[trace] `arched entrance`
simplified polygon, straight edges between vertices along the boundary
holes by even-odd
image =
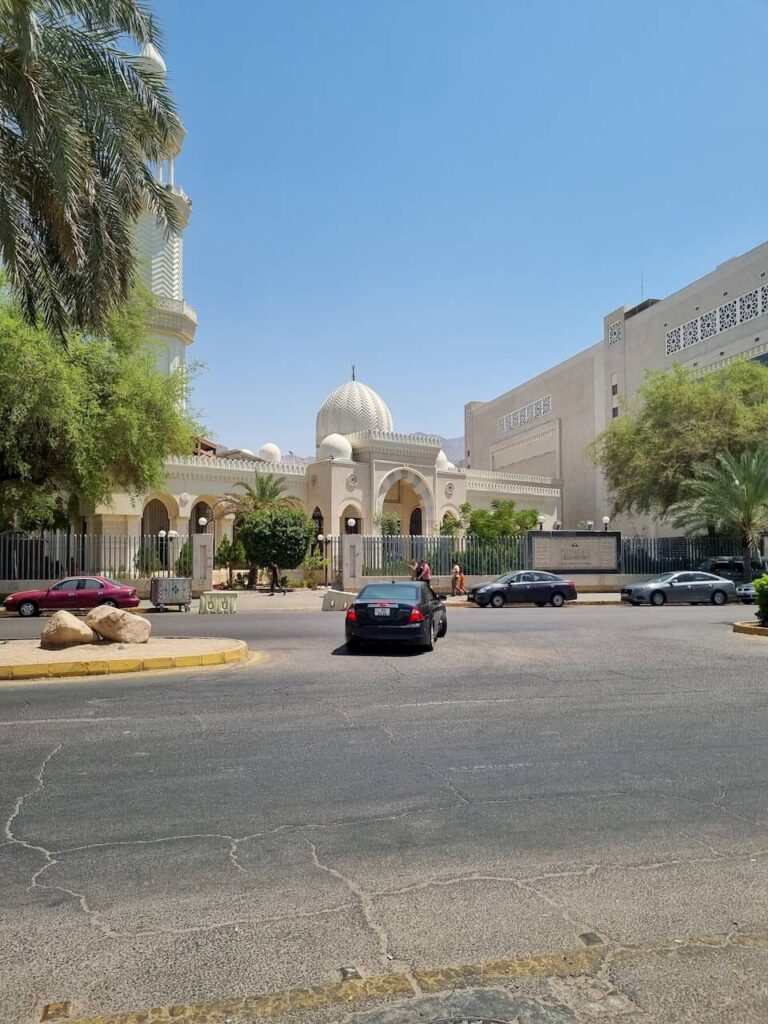
[[[358,506],[349,504],[345,508],[340,517],[340,524],[339,534],[360,534],[362,531],[362,518]]]
[[[403,467],[385,475],[380,482],[377,496],[376,509],[377,515],[397,519],[401,525],[401,531],[416,537],[431,532],[431,525],[434,520],[434,502],[431,490],[425,478],[414,470]]]
[[[170,528],[170,517],[167,509],[164,503],[158,499],[151,499],[145,506],[143,511],[142,518],[141,531],[143,536],[156,536],[162,531],[168,532]]]
[[[190,538],[196,534],[214,533],[215,527],[213,510],[209,503],[205,501],[198,501],[194,506],[191,513],[189,523],[189,532]]]

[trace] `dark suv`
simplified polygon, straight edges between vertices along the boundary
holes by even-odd
[[[708,572],[736,582],[742,582],[744,578],[743,567],[743,561],[740,557],[722,556],[708,559],[697,566],[698,570]],[[751,562],[751,576],[753,580],[759,578],[768,572],[768,566],[765,559],[752,557]]]

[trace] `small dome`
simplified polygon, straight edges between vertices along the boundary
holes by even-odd
[[[331,434],[347,435],[370,430],[393,432],[393,422],[390,410],[378,394],[361,382],[353,379],[338,387],[328,396],[318,412],[316,422],[316,444]]]
[[[242,448],[238,450],[244,454],[248,456],[255,457],[253,451],[249,449],[245,448]]]
[[[158,74],[165,75],[167,71],[166,65],[158,49],[152,43],[148,42],[143,45],[139,55],[143,63],[146,67],[148,71]]]
[[[351,460],[352,456],[352,446],[348,439],[339,433],[331,433],[322,440],[317,449],[317,456],[318,460],[326,460],[331,458],[338,460]]]
[[[450,468],[450,464],[446,454],[443,449],[440,449],[437,455],[436,460],[436,467],[438,470]]]
[[[282,461],[282,455],[278,446],[273,443],[267,443],[260,448],[258,455],[258,457],[264,461],[274,463],[278,463]]]

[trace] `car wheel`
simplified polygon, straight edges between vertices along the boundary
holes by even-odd
[[[537,601],[536,600],[535,605],[538,607],[545,607],[546,603],[547,602]]]
[[[666,603],[666,596],[660,591],[653,591],[650,597],[650,603],[655,606],[660,607]]]
[[[116,601],[111,599],[107,599],[101,602],[102,606],[115,608],[118,607]]]
[[[565,602],[564,595],[560,592],[556,592],[551,595],[550,602],[552,606],[558,608],[563,606]]]
[[[504,594],[498,593],[492,595],[490,599],[490,603],[492,607],[497,609],[503,607],[505,603]]]
[[[447,616],[444,614],[441,625],[437,635],[439,639],[445,636],[447,632]]]
[[[434,616],[430,622],[429,637],[427,642],[424,646],[426,651],[433,651],[434,649],[436,638],[436,630]]]
[[[727,601],[727,597],[726,593],[720,590],[717,590],[712,593],[711,598],[711,602],[715,605],[720,606],[724,605]]]
[[[24,601],[19,605],[18,612],[19,616],[24,617],[33,617],[39,614],[39,610],[34,601]]]

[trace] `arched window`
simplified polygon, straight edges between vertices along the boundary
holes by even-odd
[[[156,536],[162,531],[168,532],[170,525],[170,519],[168,511],[163,502],[158,499],[152,499],[146,505],[143,510],[141,531],[143,536]]]
[[[195,504],[190,515],[189,530],[190,536],[195,534],[214,533],[214,518],[211,506],[206,501],[200,501]],[[202,524],[201,520],[206,520]]]
[[[422,510],[419,506],[411,512],[409,523],[409,532],[411,536],[421,536],[423,532],[422,521]]]

